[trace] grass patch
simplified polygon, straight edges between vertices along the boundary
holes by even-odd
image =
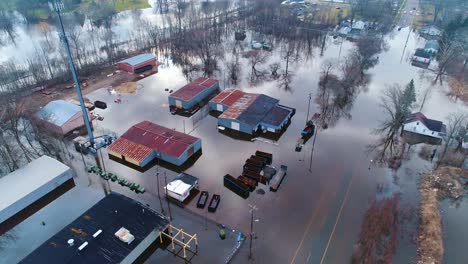
[[[148,0],[106,0],[102,2],[106,2],[115,8],[116,12],[120,12],[128,10],[137,9],[142,9],[151,7],[148,2]],[[83,11],[87,9],[93,0],[84,0],[80,6],[79,10]]]

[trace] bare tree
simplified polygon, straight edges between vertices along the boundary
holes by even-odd
[[[460,133],[468,124],[468,114],[459,112],[460,113],[451,113],[447,118],[446,134],[443,138],[444,143],[444,147],[437,163],[436,168],[440,166],[443,162],[449,148],[452,144],[454,140],[456,140]]]

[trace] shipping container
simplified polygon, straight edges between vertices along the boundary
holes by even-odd
[[[249,188],[244,184],[236,179],[232,176],[228,174],[227,173],[224,177],[223,182],[224,180],[224,186],[243,198],[245,199],[249,197],[250,191],[249,193]]]

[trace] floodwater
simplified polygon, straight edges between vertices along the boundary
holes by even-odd
[[[88,95],[91,100],[102,100],[108,103],[107,110],[96,110],[105,120],[95,123],[98,132],[113,131],[121,135],[133,124],[147,120],[202,138],[203,154],[186,172],[200,178],[200,189],[221,195],[221,204],[216,214],[208,214],[210,218],[248,233],[250,226],[249,204],[256,205],[255,218],[260,220],[254,226],[256,238],[253,246],[254,258],[261,263],[348,263],[353,251],[353,245],[357,240],[363,215],[370,201],[375,197],[377,183],[389,183],[393,178],[391,170],[372,165],[365,148],[377,139],[371,132],[386,117],[378,105],[381,92],[387,85],[396,84],[404,85],[413,79],[419,93],[431,83],[432,74],[411,66],[407,58],[423,41],[411,32],[407,48],[403,51],[409,29],[403,29],[387,38],[389,49],[380,54],[380,63],[369,71],[371,78],[368,88],[358,93],[348,117],[339,119],[335,126],[318,132],[314,148],[313,159],[311,159],[312,141],[310,140],[300,153],[294,151],[294,145],[305,122],[308,101],[307,94],[312,93],[311,113],[319,111],[314,99],[317,92],[320,68],[323,61],[345,56],[353,47],[352,43],[344,42],[340,48],[341,42],[329,39],[323,57],[319,57],[319,50],[314,50],[314,57],[308,60],[304,59],[289,65],[293,75],[289,90],[282,89],[276,81],[267,81],[253,87],[248,84],[250,66],[245,58],[241,58],[241,80],[236,87],[245,91],[263,93],[279,99],[281,104],[295,107],[297,112],[287,130],[275,144],[237,140],[217,132],[216,118],[209,116],[194,124],[195,117],[189,118],[170,115],[167,103],[168,92],[164,89],[176,90],[187,82],[180,68],[170,64],[163,68],[156,74],[140,81],[143,87],[134,94],[121,96],[122,104],[112,102],[118,97],[103,89]],[[225,173],[240,175],[243,161],[257,150],[273,153],[273,165],[278,167],[282,164],[288,165],[288,174],[277,193],[269,192],[267,186],[259,186],[267,191],[264,196],[253,192],[246,201],[222,186]],[[417,158],[417,152],[413,150],[396,173],[404,207],[415,209],[419,204],[417,186],[420,171],[430,169],[430,164]],[[468,110],[463,104],[451,101],[445,95],[446,87],[436,85],[423,110],[425,114],[431,118],[443,120],[450,112]],[[144,185],[150,194],[156,194],[155,167],[142,173],[105,158],[106,169]],[[413,210],[407,226],[402,229],[409,233],[402,237],[395,259],[397,263],[408,263],[415,260],[416,250],[413,240],[417,221],[417,210]],[[221,71],[215,73],[221,84],[221,88],[230,87],[221,66]],[[279,48],[272,50],[269,62],[280,61],[284,67]],[[245,263],[247,254],[245,250],[234,259],[234,263]],[[163,168],[170,181],[177,173]],[[112,188],[122,192],[119,186],[112,184]],[[244,51],[250,50],[245,41]]]
[[[220,79],[221,88],[238,88],[249,92],[266,94],[279,99],[281,104],[296,108],[297,112],[287,130],[275,144],[260,141],[250,142],[235,139],[217,132],[217,119],[209,115],[201,119],[201,112],[190,118],[170,115],[167,103],[168,92],[164,89],[175,90],[187,83],[181,68],[170,63],[161,66],[158,73],[138,82],[143,86],[134,94],[120,96],[122,103],[113,103],[119,96],[108,92],[105,87],[86,96],[92,101],[99,100],[107,102],[108,109],[95,111],[105,119],[94,123],[96,136],[112,131],[120,135],[133,125],[145,119],[202,138],[203,154],[186,172],[200,178],[200,189],[221,195],[221,202],[217,212],[207,216],[216,221],[249,233],[250,223],[249,204],[256,205],[255,218],[259,220],[254,227],[256,239],[253,244],[253,255],[257,263],[348,263],[353,252],[353,247],[358,237],[364,213],[370,201],[375,197],[378,184],[392,182],[394,177],[389,169],[379,167],[371,163],[365,147],[378,139],[372,132],[386,116],[379,107],[380,94],[388,85],[395,84],[405,85],[413,78],[419,97],[434,77],[430,72],[411,66],[408,59],[415,48],[423,45],[423,40],[406,28],[386,36],[389,49],[379,54],[379,64],[369,70],[370,82],[365,89],[359,89],[347,115],[325,130],[319,130],[314,147],[311,138],[300,153],[294,151],[294,146],[305,123],[309,92],[312,97],[310,113],[320,112],[315,100],[322,63],[329,59],[337,60],[347,55],[354,47],[354,43],[328,38],[323,57],[315,47],[312,58],[301,56],[300,60],[289,64],[292,79],[287,90],[276,80],[268,80],[254,86],[249,85],[250,66],[247,59],[240,57],[241,71],[238,86],[230,85],[227,77],[225,61],[219,61],[220,71],[215,71],[215,78]],[[223,186],[223,177],[226,173],[236,176],[241,173],[244,161],[257,150],[273,153],[273,165],[277,167],[283,164],[288,166],[288,173],[279,190],[275,193],[269,191],[267,186],[258,185],[267,193],[262,195],[253,192],[246,201]],[[397,184],[402,195],[402,204],[410,208],[415,208],[419,205],[417,186],[420,171],[430,169],[430,164],[417,158],[417,152],[413,150],[396,173],[398,179]],[[104,149],[104,164],[107,170],[144,186],[148,192],[141,197],[157,200],[156,167],[142,173],[108,159]],[[449,113],[457,111],[467,111],[466,105],[452,101],[445,94],[448,87],[437,84],[434,88],[422,111],[430,118],[444,120]],[[413,210],[411,219],[404,230],[409,232],[400,241],[394,263],[409,263],[415,260],[416,250],[413,240],[417,221],[417,210]],[[446,248],[465,240],[457,229],[461,224],[457,213],[443,215],[446,232]],[[31,28],[20,28],[17,47],[0,47],[0,54],[27,54],[28,44]],[[280,43],[275,42],[268,62],[257,67],[267,69],[269,63],[279,62],[283,70],[285,62],[281,57]],[[87,176],[78,157],[73,165],[79,175],[80,184],[87,185]],[[131,20],[129,16],[118,21],[122,39],[132,26]],[[246,263],[248,247],[244,246],[239,255],[234,258],[233,263]],[[452,255],[447,260],[467,258],[463,250],[446,249]],[[227,58],[231,50],[233,35],[224,44]],[[112,182],[112,190],[125,193],[130,191]],[[169,181],[176,176],[176,172],[163,168]],[[249,50],[248,39],[242,43],[244,52]],[[145,9],[142,14],[152,15],[152,9]],[[192,75],[193,79],[204,74],[199,72]],[[461,214],[465,215],[466,207],[461,206]],[[92,158],[87,157],[87,164],[93,164]],[[460,209],[449,208],[444,210],[456,212]],[[93,183],[98,184],[94,174]],[[409,33],[408,44],[404,45]]]

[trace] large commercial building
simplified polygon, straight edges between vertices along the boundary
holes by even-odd
[[[133,126],[128,130],[124,134],[108,147],[108,152],[110,156],[133,164],[140,167],[144,167],[154,159],[158,158],[169,163],[179,166],[183,164],[192,156],[196,153],[201,150],[202,144],[201,139],[146,121],[144,121]]]
[[[17,170],[1,178],[0,179],[0,235],[4,233],[55,199],[59,196],[75,186],[73,179],[73,172],[69,167],[50,157],[44,156],[34,160],[24,167]]]
[[[267,132],[278,133],[286,126],[290,119],[295,113],[295,109],[288,107],[279,104],[279,100],[273,98],[266,95],[260,94],[246,93],[239,90],[225,90],[218,95],[209,102],[210,109],[222,113],[218,118],[218,126],[242,132],[249,134],[253,134],[258,131]]]
[[[19,263],[47,263],[52,264],[75,263],[99,264],[108,263],[143,263],[148,255],[156,250],[161,235],[169,226],[169,221],[162,215],[142,204],[120,194],[112,193],[106,196],[91,208],[45,242]]]

